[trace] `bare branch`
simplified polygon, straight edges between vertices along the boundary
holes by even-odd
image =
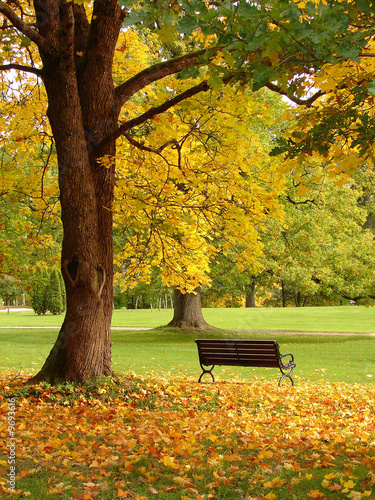
[[[285,91],[280,87],[270,82],[268,82],[265,86],[269,89],[275,92],[285,96],[293,102],[299,105],[303,105],[307,107],[311,107],[314,102],[320,97],[324,95],[325,93],[319,90],[315,94],[310,97],[305,99],[301,99],[297,97],[293,96],[291,96]]]
[[[160,155],[163,150],[167,147],[173,144],[178,145],[178,144],[175,138],[165,143],[157,148],[154,148],[147,146],[134,138],[129,133],[125,132],[123,135],[128,141],[131,144],[140,150],[154,153]]]
[[[42,71],[36,68],[31,67],[18,64],[7,64],[5,65],[0,65],[0,71],[15,70],[21,71],[34,74],[38,76],[38,77],[42,77]]]
[[[39,48],[43,48],[45,44],[45,39],[33,28],[24,22],[7,4],[0,0],[0,14],[3,14],[12,24],[14,28],[15,28],[36,44]]]
[[[291,198],[290,195],[287,195],[286,198],[286,200],[293,204],[295,206],[303,205],[308,204],[312,204],[317,205],[316,201],[313,198],[312,200],[308,199],[307,199],[303,201],[296,201]]]

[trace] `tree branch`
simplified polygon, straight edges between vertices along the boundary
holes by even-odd
[[[135,147],[140,150],[154,153],[160,155],[165,148],[173,144],[178,145],[178,144],[175,138],[165,143],[157,148],[153,148],[146,145],[138,141],[128,133],[126,131],[123,135],[128,141],[131,144]]]
[[[99,74],[106,72],[112,73],[113,55],[119,34],[123,18],[121,10],[116,0],[95,0],[93,6],[93,13],[90,25],[85,27],[87,30],[87,42],[84,57],[84,63],[86,70],[90,72],[95,78],[95,71]]]
[[[4,65],[0,65],[0,71],[15,70],[31,73],[37,75],[38,77],[42,77],[42,71],[36,68],[31,67],[18,64],[8,64]]]
[[[110,139],[117,138],[133,128],[142,124],[155,116],[164,112],[183,101],[201,92],[208,91],[210,87],[206,81],[204,81],[199,84],[191,88],[158,106],[151,108],[141,115],[133,119],[126,122],[122,125],[110,136],[105,139],[105,141]]]
[[[45,45],[45,39],[33,28],[24,22],[7,4],[0,0],[0,14],[2,14],[12,23],[13,27],[19,31],[36,44],[39,48],[43,48]]]
[[[83,5],[79,5],[75,3],[73,5],[73,10],[75,23],[74,30],[74,42],[75,52],[84,52],[86,45],[90,26],[87,18],[86,11]]]
[[[71,72],[75,72],[75,65],[74,42],[74,17],[72,5],[65,2],[60,2],[60,64],[62,68]]]
[[[312,204],[317,205],[316,201],[313,199],[314,200],[306,199],[307,200],[296,202],[298,201],[293,200],[289,194],[286,196],[286,200],[288,201],[295,206],[297,206],[311,203]]]
[[[307,107],[311,107],[314,102],[320,97],[324,95],[325,93],[319,90],[314,95],[309,98],[305,99],[300,99],[300,98],[288,95],[287,92],[286,92],[276,85],[271,82],[268,82],[265,86],[272,91],[278,93],[287,97],[293,102],[299,105],[303,105]]]
[[[200,64],[199,60],[207,53],[207,50],[200,50],[170,60],[153,65],[139,73],[117,87],[115,93],[116,97],[116,101],[115,105],[118,112],[126,101],[137,92],[146,86],[165,77],[179,72],[192,66]],[[217,52],[218,48],[214,50],[213,55]]]

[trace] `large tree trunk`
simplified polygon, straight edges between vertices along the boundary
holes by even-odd
[[[118,9],[112,2],[107,2],[109,20],[106,33],[96,34],[108,41],[103,46],[103,52],[96,52],[96,59],[92,61],[89,54],[78,70],[72,57],[61,50],[57,57],[42,53],[44,80],[49,102],[48,115],[55,140],[58,159],[60,198],[64,233],[61,266],[66,288],[67,302],[66,315],[56,342],[40,372],[32,379],[53,381],[62,380],[84,381],[91,378],[111,373],[111,352],[110,329],[113,299],[113,277],[112,206],[114,190],[114,160],[109,166],[103,166],[98,159],[104,156],[115,158],[115,141],[107,141],[104,147],[100,145],[102,137],[115,129],[118,115],[113,111],[114,91],[111,70],[113,50],[108,52],[108,45],[114,49],[121,21],[110,8]],[[51,11],[51,21],[59,22],[61,46],[68,45],[73,22],[71,5],[57,6],[59,13]]]
[[[179,290],[175,288],[174,295],[174,316],[172,320],[168,325],[174,327],[185,328],[212,329],[212,327],[204,320],[201,307],[201,300],[200,289],[196,288],[195,293],[183,293]]]

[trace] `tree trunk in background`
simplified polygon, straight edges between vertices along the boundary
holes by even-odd
[[[201,301],[200,288],[196,288],[195,293],[188,293],[184,294],[179,290],[174,290],[174,316],[172,320],[167,326],[185,328],[209,329],[213,328],[204,320],[201,307]]]
[[[286,307],[286,295],[285,290],[284,281],[281,282],[282,292],[282,307]]]
[[[295,303],[296,307],[306,307],[308,302],[308,297],[306,296],[302,296],[301,292],[294,292]]]
[[[246,285],[245,289],[246,297],[246,307],[256,307],[255,294],[255,284],[250,284],[252,285]]]

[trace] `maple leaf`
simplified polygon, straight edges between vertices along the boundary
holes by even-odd
[[[308,494],[307,496],[310,498],[315,499],[322,499],[326,498],[324,494],[319,490],[311,490]]]
[[[355,484],[351,479],[343,483],[343,486],[346,488],[352,489],[356,486],[356,482]]]
[[[342,490],[343,489],[341,485],[337,483],[332,484],[334,485],[329,486],[329,490],[333,492],[338,492]]]
[[[122,490],[120,487],[117,491],[117,497],[120,498],[126,498],[133,497],[133,494],[131,492]]]
[[[179,476],[173,478],[173,481],[180,485],[182,487],[193,486],[193,483],[185,476],[183,477]]]
[[[175,461],[174,457],[173,457],[166,455],[161,459],[161,462],[167,467],[173,469],[178,469],[179,467],[175,462]]]

